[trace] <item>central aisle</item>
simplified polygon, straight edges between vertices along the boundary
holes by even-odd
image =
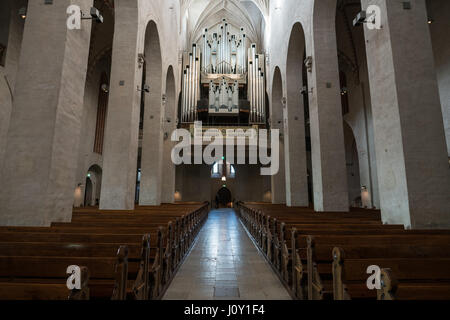
[[[199,234],[199,238],[192,251],[178,272],[172,283],[164,296],[164,300],[211,300],[216,299],[221,300],[225,299],[233,300],[237,299],[252,300],[290,300],[291,298],[269,265],[250,239],[232,209],[211,210],[208,219]]]

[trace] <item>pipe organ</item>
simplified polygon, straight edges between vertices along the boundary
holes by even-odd
[[[231,116],[240,119],[247,114],[249,124],[265,123],[265,54],[258,54],[256,44],[250,44],[243,28],[238,29],[229,24],[225,20],[211,31],[205,30],[198,43],[193,44],[190,52],[183,53],[183,69],[181,115],[182,123],[191,123],[198,120],[203,120],[205,111],[209,122],[217,120],[221,117],[229,120]]]

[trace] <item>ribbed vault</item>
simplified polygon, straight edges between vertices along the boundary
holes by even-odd
[[[187,37],[188,43],[198,42],[205,28],[212,29],[222,22],[224,18],[234,27],[239,30],[242,26],[250,41],[260,44],[263,37],[264,27],[268,11],[268,0],[180,0],[182,13],[188,17]]]

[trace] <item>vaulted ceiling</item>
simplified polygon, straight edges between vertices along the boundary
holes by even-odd
[[[265,22],[269,11],[269,0],[180,0],[182,16],[186,19],[187,26],[186,27],[187,35],[186,33],[188,43],[198,42],[205,28],[212,29],[225,18],[229,24],[238,29],[243,27],[250,41],[261,44],[264,37]]]

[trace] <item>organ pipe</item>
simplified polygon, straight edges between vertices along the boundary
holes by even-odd
[[[185,123],[191,123],[197,120],[197,103],[201,100],[201,84],[209,86],[208,92],[205,96],[209,103],[209,111],[220,115],[239,114],[239,92],[243,85],[247,84],[247,98],[250,103],[250,123],[264,123],[265,112],[264,54],[258,54],[256,44],[249,44],[243,27],[239,28],[237,33],[233,33],[233,27],[224,19],[214,32],[205,28],[198,43],[193,44],[190,52],[186,52],[183,57],[182,110],[181,120]]]
[[[252,77],[251,74],[252,66],[251,56],[249,55],[248,61],[248,65],[247,82],[247,94],[248,100],[250,103],[250,121],[253,121],[252,116],[253,116],[252,109],[252,98],[251,81]]]
[[[199,100],[200,94],[200,85],[199,87],[200,79],[200,62],[199,58],[196,58],[196,68],[195,75],[196,73],[195,84],[195,88],[194,103],[193,107],[194,113],[194,118],[196,121],[197,117],[197,101]]]
[[[255,111],[256,121],[254,122],[258,122],[259,120],[259,102],[260,104],[259,93],[260,90],[259,85],[259,56],[257,55],[255,55],[255,62],[256,60],[255,67],[255,94],[256,98],[255,105]]]
[[[182,118],[182,122],[186,122],[185,116],[186,114],[186,101],[187,83],[186,79],[187,73],[187,69],[183,71],[183,84],[182,101],[182,112],[181,116]]]
[[[192,99],[191,100],[192,95],[192,91],[193,75],[193,55],[192,52],[189,56],[189,66],[188,89],[188,95],[187,99],[188,101],[187,112],[186,110],[187,116],[187,122],[190,122],[190,114]]]

